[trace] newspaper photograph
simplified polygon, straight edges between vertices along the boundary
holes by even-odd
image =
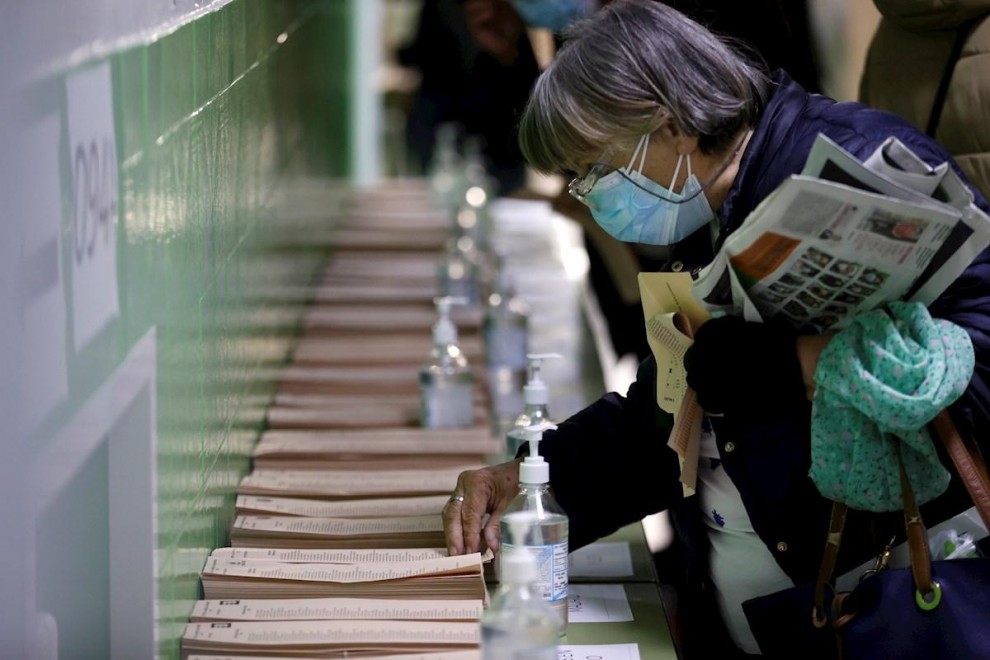
[[[937,297],[990,242],[990,219],[973,205],[970,193],[948,167],[931,168],[899,143],[887,142],[877,153],[876,169],[891,168],[905,175],[896,179],[879,171],[873,171],[820,135],[803,174],[790,177],[754,210],[738,230],[728,237],[715,259],[694,282],[694,293],[711,311],[735,314],[756,322],[781,317],[795,327],[814,332],[841,329],[857,314],[893,300],[916,300],[928,304]]]

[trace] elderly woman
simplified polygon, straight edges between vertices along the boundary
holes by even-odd
[[[538,170],[573,174],[569,192],[589,206],[597,223],[620,240],[671,246],[666,270],[696,273],[756,206],[789,176],[801,170],[815,138],[820,132],[862,160],[893,135],[932,166],[952,159],[943,148],[894,115],[804,92],[783,70],[769,75],[709,32],[658,1],[618,0],[578,25],[534,89],[520,127],[520,142],[528,160]],[[760,653],[740,605],[749,599],[816,579],[831,508],[809,477],[813,380],[818,357],[830,337],[802,336],[783,326],[725,318],[707,322],[699,331],[687,365],[689,380],[709,416],[704,425],[697,496],[683,496],[677,455],[665,444],[673,420],[656,406],[656,362],[645,360],[626,396],[609,393],[547,434],[541,448],[551,467],[551,485],[569,517],[572,550],[655,512],[669,510],[684,559],[680,604],[687,627],[701,634],[688,637],[689,651]],[[990,255],[984,252],[930,308],[930,314],[964,329],[975,353],[975,375],[951,409],[957,425],[981,438],[990,430]],[[483,542],[497,548],[499,515],[518,489],[516,462],[463,473],[443,516],[451,553],[476,551]],[[851,568],[879,552],[891,536],[877,517],[850,513],[838,570]],[[928,522],[944,519],[961,506],[952,489],[923,508]],[[713,648],[723,624],[730,643]],[[903,520],[892,515],[889,529],[903,528]],[[986,211],[988,203],[974,190],[977,205]]]

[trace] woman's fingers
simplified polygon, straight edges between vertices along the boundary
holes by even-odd
[[[464,554],[464,543],[461,519],[461,508],[464,502],[458,498],[463,497],[466,490],[465,479],[469,472],[462,472],[458,477],[457,483],[451,496],[441,512],[448,554],[452,556]]]
[[[500,546],[500,520],[505,507],[503,506],[492,512],[482,531],[487,546],[496,552]]]
[[[463,536],[464,552],[469,553],[479,552],[481,541],[481,526],[483,517],[488,511],[492,493],[491,488],[491,481],[485,470],[478,470],[469,478],[470,489],[460,507]]]
[[[494,550],[498,548],[498,523],[502,512],[518,491],[518,460],[482,469],[462,472],[459,476],[450,500],[443,509],[442,516],[448,552],[455,555],[480,551],[483,532],[485,543]],[[492,514],[483,531],[483,521],[486,514]]]

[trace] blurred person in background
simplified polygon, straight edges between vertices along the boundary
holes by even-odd
[[[990,0],[873,0],[882,17],[869,47],[860,89],[860,99],[868,105],[900,115],[944,145],[973,183],[986,195],[990,195]]]
[[[433,157],[437,128],[444,124],[458,124],[463,136],[471,135],[480,137],[488,171],[498,184],[497,193],[503,195],[518,189],[525,181],[525,166],[518,144],[516,126],[532,85],[539,72],[530,42],[524,31],[518,32],[505,42],[503,52],[496,54],[483,48],[468,31],[463,4],[460,0],[424,0],[415,35],[398,53],[399,64],[418,70],[421,76],[420,86],[414,95],[406,123],[406,142],[415,167],[425,172]]]
[[[731,39],[756,55],[771,70],[782,68],[787,70],[795,81],[810,92],[820,92],[820,71],[805,0],[664,0],[665,4],[673,7],[716,33]],[[589,260],[589,281],[607,325],[613,348],[618,358],[631,354],[640,362],[651,354],[644,329],[637,272],[657,270],[667,260],[667,249],[617,241],[596,225],[585,207],[563,192],[554,201],[555,210],[579,223],[582,228]],[[467,28],[476,45],[507,67],[526,51],[518,46],[528,27],[548,29],[558,36],[574,21],[587,16],[612,0],[465,0],[463,5]]]

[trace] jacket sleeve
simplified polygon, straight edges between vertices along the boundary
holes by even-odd
[[[555,497],[570,517],[570,550],[590,543],[648,515],[667,508],[674,498],[680,498],[679,468],[676,454],[666,444],[673,418],[657,408],[655,401],[656,366],[652,357],[640,365],[636,379],[625,397],[614,393],[609,393],[560,424],[556,431],[548,432],[540,446],[540,452],[549,463],[551,484]],[[519,453],[528,452],[528,446],[524,446]]]
[[[947,320],[963,328],[968,334],[973,344],[976,362],[973,376],[965,392],[959,400],[950,407],[957,424],[964,424],[975,437],[985,452],[990,451],[990,444],[987,440],[990,429],[990,250],[984,250],[964,272],[930,307],[933,316]]]
[[[961,431],[973,434],[985,452],[990,450],[990,380],[990,248],[977,256],[960,276],[929,307],[933,316],[947,320],[964,329],[970,337],[975,351],[975,368],[973,376],[965,393],[949,408]],[[966,182],[966,177],[947,153],[938,145],[919,133],[911,140],[905,140],[906,144],[929,164],[936,165],[948,160],[960,177]],[[976,205],[985,212],[990,212],[990,205],[980,192],[971,185]]]

